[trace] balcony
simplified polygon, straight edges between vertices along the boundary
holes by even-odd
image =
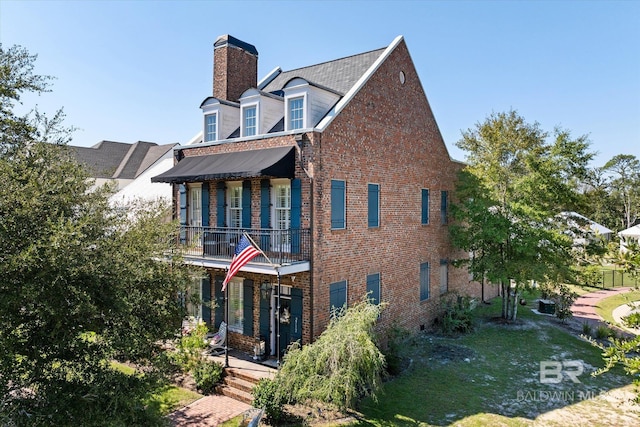
[[[276,265],[289,265],[302,262],[308,262],[310,258],[310,229],[290,229],[284,230],[262,229],[252,229],[217,227],[200,227],[182,226],[180,232],[180,240],[185,257],[220,261],[229,263],[233,257],[236,245],[243,233],[247,233],[266,255],[270,260],[260,253],[250,263],[269,264],[269,260]]]

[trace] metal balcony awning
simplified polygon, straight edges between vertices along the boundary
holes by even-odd
[[[249,178],[264,176],[280,178],[293,178],[295,169],[295,154],[294,147],[288,146],[284,147],[269,148],[228,153],[215,154],[200,156],[186,157],[181,160],[171,169],[157,176],[151,178],[151,182],[182,183],[224,179]]]

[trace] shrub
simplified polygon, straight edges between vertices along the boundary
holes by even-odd
[[[473,328],[472,298],[465,296],[460,296],[454,293],[446,295],[441,299],[442,313],[437,322],[442,333],[446,335],[451,335],[471,332]]]
[[[207,347],[207,344],[205,340],[206,334],[208,333],[208,329],[207,325],[203,321],[199,321],[194,328],[188,333],[181,337],[179,345],[180,348],[185,349],[201,350]]]
[[[640,326],[640,312],[634,312],[622,318],[622,320],[623,324],[628,327],[632,328],[636,328]]]
[[[336,406],[341,409],[352,408],[361,396],[372,396],[374,400],[380,387],[385,366],[385,358],[376,345],[374,326],[379,317],[382,307],[364,300],[351,307],[338,311],[329,323],[327,328],[314,343],[303,346],[295,345],[290,346],[280,370],[274,379],[278,388],[278,392],[283,394],[283,401],[291,403],[315,400]]]
[[[201,361],[193,368],[192,373],[197,387],[203,394],[209,394],[213,392],[216,386],[221,380],[223,376],[224,368],[222,364],[217,362]]]
[[[205,338],[208,331],[208,327],[204,322],[200,321],[197,325],[179,340],[177,346],[177,351],[170,356],[176,364],[180,366],[180,369],[184,372],[189,372],[196,368],[202,361],[202,350],[206,348],[207,344]]]
[[[579,281],[583,286],[598,287],[602,286],[602,268],[598,265],[589,265],[580,271],[578,278]]]
[[[283,403],[281,395],[278,392],[278,386],[275,381],[268,378],[262,378],[254,388],[252,392],[254,397],[253,406],[260,409],[264,409],[267,423],[271,424],[277,424],[284,416]]]
[[[569,318],[573,316],[571,309],[572,304],[574,303],[578,296],[577,293],[573,292],[566,284],[560,284],[553,298],[556,303],[556,317],[557,317],[564,322]]]
[[[608,327],[603,325],[601,325],[596,328],[595,335],[596,339],[605,339],[610,337],[614,334],[612,330]]]
[[[584,322],[582,325],[582,331],[583,335],[587,336],[591,336],[592,332],[593,332],[591,324],[587,323],[589,322]]]

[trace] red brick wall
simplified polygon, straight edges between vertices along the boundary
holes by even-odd
[[[414,330],[430,326],[437,311],[440,291],[440,259],[455,259],[448,237],[448,227],[440,222],[440,190],[447,190],[452,195],[457,170],[461,165],[451,161],[406,46],[403,41],[322,134],[317,144],[314,183],[313,236],[314,336],[319,335],[326,326],[329,316],[329,284],[346,279],[349,304],[359,300],[366,292],[366,275],[381,272],[381,300],[390,303],[381,320],[387,325],[394,324]],[[346,230],[330,230],[331,179],[346,180]],[[380,228],[368,228],[367,220],[367,183],[380,184]],[[469,282],[466,271],[449,266],[449,289],[480,294]],[[431,298],[421,302],[419,279],[422,262],[430,262]],[[421,225],[421,191],[424,187],[430,191],[430,225]],[[405,74],[405,84],[400,83],[399,73]]]

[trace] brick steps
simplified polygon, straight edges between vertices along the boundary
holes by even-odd
[[[225,368],[225,376],[221,385],[216,387],[216,392],[251,405],[253,402],[253,397],[251,392],[259,380],[259,379],[233,368]]]

